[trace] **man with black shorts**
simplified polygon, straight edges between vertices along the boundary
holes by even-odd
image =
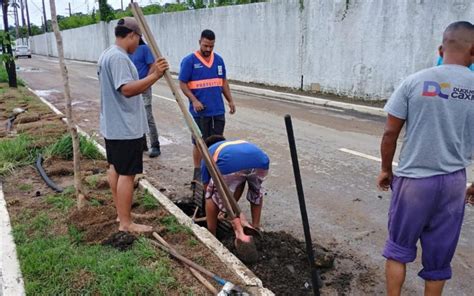
[[[235,114],[235,106],[230,91],[229,85],[226,79],[226,71],[223,59],[218,55],[213,52],[215,41],[215,34],[210,30],[204,30],[199,41],[200,49],[184,58],[181,63],[181,67],[179,75],[180,87],[184,94],[189,98],[190,102],[189,110],[200,129],[204,140],[213,135],[223,135],[225,124],[225,110],[222,93],[227,100],[231,114]],[[193,138],[193,161],[194,165],[193,180],[193,184],[201,179],[201,155],[195,144]]]
[[[134,187],[134,179],[136,174],[143,173],[143,135],[148,132],[148,125],[144,105],[141,94],[148,89],[160,78],[169,67],[167,61],[162,58],[157,60],[153,65],[153,70],[144,78],[139,80],[137,69],[127,55],[133,53],[138,47],[141,34],[138,24],[134,18],[126,17],[119,20],[115,29],[116,42],[103,52],[98,61],[98,72],[101,94],[100,131],[105,139],[107,158],[109,164],[108,179],[117,211],[120,231],[147,232],[152,230],[151,226],[133,223],[131,217],[131,209]]]

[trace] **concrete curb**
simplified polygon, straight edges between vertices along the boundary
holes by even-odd
[[[0,295],[25,295],[24,284],[19,263],[17,256],[15,243],[13,238],[11,225],[3,190],[2,183],[0,183],[0,235],[1,239],[0,246]]]
[[[252,295],[270,296],[275,294],[264,287],[260,279],[251,271],[233,254],[226,248],[206,229],[192,222],[192,219],[189,217],[147,180],[144,178],[139,181],[140,187],[146,190],[155,197],[162,206],[172,215],[176,217],[179,223],[190,228],[196,237],[222,261],[229,268],[234,272],[252,293]],[[48,101],[37,95],[35,91],[28,87],[26,88],[33,93],[55,113],[58,115],[65,115]],[[105,148],[97,142],[78,126],[77,125],[78,132],[90,139],[103,155],[106,156]],[[67,123],[67,118],[62,118],[63,121]]]
[[[316,105],[326,107],[331,107],[345,110],[354,111],[366,114],[377,116],[386,116],[386,112],[381,108],[367,106],[349,103],[342,102],[320,98],[316,97],[306,96],[289,93],[275,91],[271,90],[245,86],[232,84],[230,89],[244,94],[249,94],[261,96],[271,100],[291,102],[302,103]]]

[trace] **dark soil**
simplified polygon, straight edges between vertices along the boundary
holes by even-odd
[[[137,237],[127,232],[122,231],[118,231],[110,236],[110,237],[101,243],[104,245],[109,245],[122,251],[124,251],[130,249],[133,245],[133,244],[137,239]]]

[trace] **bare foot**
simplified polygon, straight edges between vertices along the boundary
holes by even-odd
[[[145,214],[131,213],[132,218],[143,219],[148,219],[155,218],[156,216],[152,214]],[[120,222],[120,219],[117,215],[116,222]]]
[[[129,224],[131,225],[125,226],[119,226],[119,231],[133,232],[140,233],[151,232],[153,229],[153,227],[148,225],[138,224],[134,223]]]

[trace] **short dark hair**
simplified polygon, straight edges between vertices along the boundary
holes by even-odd
[[[452,31],[454,31],[460,29],[474,30],[474,25],[471,23],[467,21],[456,21],[458,22],[454,22],[449,25],[448,26],[445,30],[445,32]]]
[[[213,135],[205,139],[206,146],[209,147],[216,143],[223,141],[227,140],[226,139],[223,135]]]
[[[214,32],[208,29],[207,29],[203,31],[202,31],[201,35],[201,39],[204,38],[212,41],[215,40],[215,36]]]
[[[125,38],[129,33],[134,32],[128,28],[119,25],[115,27],[115,37]]]

